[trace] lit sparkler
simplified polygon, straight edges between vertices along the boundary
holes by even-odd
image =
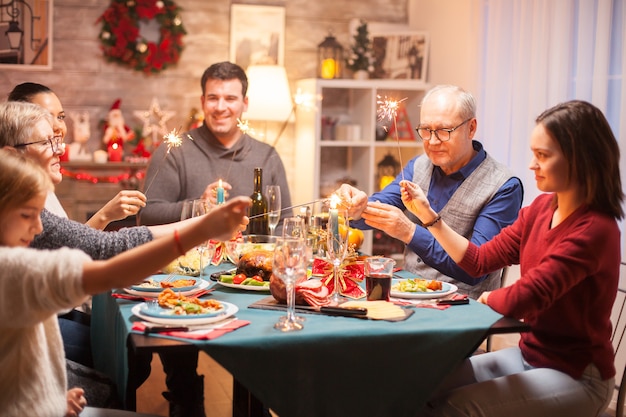
[[[172,148],[177,148],[181,146],[183,140],[179,133],[182,127],[178,129],[174,129],[163,137],[163,143],[167,145],[167,150],[164,155],[163,161],[166,159]],[[159,166],[155,174],[148,185],[144,190],[144,194],[147,194],[151,186],[158,175],[163,165],[163,163],[159,165]],[[189,139],[193,140],[193,138],[189,135],[187,135]]]
[[[407,97],[400,100],[395,100],[391,99],[386,96],[382,99],[378,94],[377,99],[377,103],[379,107],[377,114],[378,118],[378,121],[382,121],[386,120],[393,121],[393,125],[394,129],[400,163],[402,178],[404,181],[404,174],[403,170],[404,166],[402,161],[402,157],[401,150],[399,144],[399,139],[397,125],[397,113],[401,102],[407,100]]]
[[[167,153],[169,153],[173,147],[176,148],[181,146],[182,144],[182,138],[180,135],[180,131],[174,128],[171,132],[167,133],[164,137],[164,142],[166,143],[167,147]]]

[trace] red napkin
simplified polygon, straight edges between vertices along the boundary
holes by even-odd
[[[148,301],[156,299],[155,297],[145,297],[133,295],[118,293],[111,293],[111,297],[119,299],[124,299],[134,301]],[[197,298],[202,296],[208,294],[213,291],[213,288],[209,289],[205,289],[198,291],[198,292],[188,296],[187,297],[193,298]]]
[[[203,329],[187,331],[178,331],[160,332],[159,335],[162,335],[180,338],[196,340],[212,340],[222,336],[225,334],[250,324],[250,322],[245,320],[235,320],[221,327],[217,328]],[[132,327],[132,330],[143,333],[146,328],[145,324],[141,322],[135,322]]]

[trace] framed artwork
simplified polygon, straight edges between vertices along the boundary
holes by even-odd
[[[52,69],[52,20],[53,0],[14,0],[6,3],[0,1],[0,68],[5,67],[12,69]]]
[[[278,6],[250,5],[246,4],[232,4],[231,9],[230,34],[230,60],[245,69],[249,66],[262,64],[275,65],[284,65],[285,15],[285,8]]]
[[[375,57],[374,70],[371,74],[371,78],[390,79],[408,79],[425,82],[427,69],[428,60],[429,38],[427,32],[411,31],[404,31],[375,33],[371,34],[374,57]]]

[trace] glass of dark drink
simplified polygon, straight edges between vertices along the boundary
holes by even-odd
[[[364,270],[366,282],[366,293],[368,301],[373,301],[380,300],[389,301],[390,297],[391,283],[395,264],[395,260],[383,257],[366,257],[364,264]]]

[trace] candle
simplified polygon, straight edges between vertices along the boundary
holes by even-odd
[[[103,150],[96,150],[93,154],[93,159],[95,163],[104,164],[107,162],[108,158],[107,152]]]
[[[336,63],[334,59],[329,58],[322,60],[321,67],[321,74],[320,74],[323,79],[332,79],[335,77],[336,71]]]
[[[108,158],[109,162],[121,162],[122,160],[123,155],[123,151],[121,147],[118,143],[113,143],[108,149]]]
[[[217,195],[216,200],[217,198],[217,204],[222,204],[225,202],[224,197],[224,190],[223,186],[222,181],[223,180],[219,179],[217,190]]]
[[[339,233],[339,225],[338,212],[337,205],[339,201],[339,196],[338,198],[334,193],[331,197],[330,202],[329,219],[329,223],[332,227],[331,231],[333,238],[333,248],[336,253],[339,249],[340,236]]]

